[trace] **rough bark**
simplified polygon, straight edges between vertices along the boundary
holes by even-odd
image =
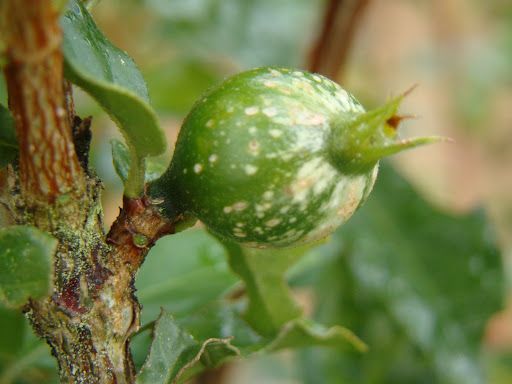
[[[58,22],[58,13],[53,9],[51,1],[27,0],[4,0],[2,12],[7,45],[6,53],[8,61],[5,71],[9,96],[9,106],[15,120],[20,154],[19,158],[20,182],[25,198],[43,202],[53,202],[56,197],[68,193],[79,195],[83,192],[85,179],[74,150],[65,102],[62,73],[63,69],[63,60],[60,48],[62,37]]]
[[[8,208],[17,223],[34,225],[52,234],[60,241],[54,258],[53,293],[45,299],[30,301],[24,309],[36,332],[48,342],[58,362],[61,381],[67,383],[133,383],[134,369],[129,349],[129,338],[139,328],[140,306],[134,294],[134,277],[150,247],[160,236],[173,232],[173,223],[161,216],[157,206],[148,198],[125,199],[123,209],[108,235],[104,234],[100,198],[102,183],[87,169],[87,158],[90,135],[90,119],[82,120],[75,116],[70,85],[63,80],[63,58],[60,49],[62,34],[58,22],[59,14],[52,8],[52,0],[3,0],[0,4],[1,29],[6,39],[7,65],[5,69],[9,99],[9,107],[14,116],[19,144],[19,163],[9,168],[8,185],[9,195]]]

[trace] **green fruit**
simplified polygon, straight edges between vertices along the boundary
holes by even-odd
[[[399,119],[395,115],[402,96],[373,111],[367,112],[356,99],[335,83],[322,76],[292,69],[270,67],[251,70],[232,77],[210,91],[197,102],[187,117],[180,132],[171,164],[164,176],[149,187],[150,195],[165,199],[164,210],[170,217],[184,212],[197,217],[214,233],[251,247],[283,247],[315,241],[328,235],[349,218],[367,197],[375,181],[380,157],[436,139],[431,137],[397,142],[395,124]]]

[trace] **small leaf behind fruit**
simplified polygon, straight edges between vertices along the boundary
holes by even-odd
[[[0,104],[0,168],[6,165],[14,159],[18,151],[18,145],[15,133],[15,129],[14,120],[11,115],[9,111],[4,107]]]
[[[48,234],[33,227],[25,226],[10,226],[0,230],[0,302],[7,306],[18,307],[26,303],[29,298],[37,299],[46,295],[51,289],[52,257],[57,247],[57,240]]]
[[[125,194],[131,197],[138,196],[142,191],[144,180],[144,161],[146,157],[158,155],[164,152],[166,148],[165,136],[159,126],[155,113],[149,104],[149,99],[146,85],[139,71],[130,57],[118,48],[111,44],[101,32],[81,2],[76,0],[71,0],[68,11],[62,16],[61,23],[64,33],[63,50],[65,61],[65,73],[66,77],[92,95],[107,112],[119,127],[125,138],[130,150],[131,166],[125,185]]]
[[[130,149],[118,139],[112,139],[111,143],[113,162],[116,172],[123,182],[126,183],[129,176],[129,172],[131,165]],[[146,158],[145,177],[145,181],[148,182],[157,179],[167,168],[169,161],[165,155]]]

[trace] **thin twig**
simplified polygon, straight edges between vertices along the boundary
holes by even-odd
[[[316,42],[310,52],[308,64],[309,71],[320,73],[332,79],[337,79],[343,74],[347,59],[363,15],[371,0],[329,0],[325,10],[322,27]]]

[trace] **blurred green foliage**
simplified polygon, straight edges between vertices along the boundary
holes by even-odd
[[[487,319],[501,307],[504,290],[504,279],[500,255],[492,232],[481,210],[465,216],[452,216],[438,211],[422,200],[412,188],[388,166],[382,166],[376,186],[368,202],[347,225],[339,229],[329,245],[318,249],[311,255],[317,262],[304,268],[296,279],[314,283],[317,301],[316,317],[324,323],[341,323],[353,330],[371,347],[367,354],[339,354],[317,350],[304,352],[301,366],[308,383],[486,383],[481,363],[481,344]]]

